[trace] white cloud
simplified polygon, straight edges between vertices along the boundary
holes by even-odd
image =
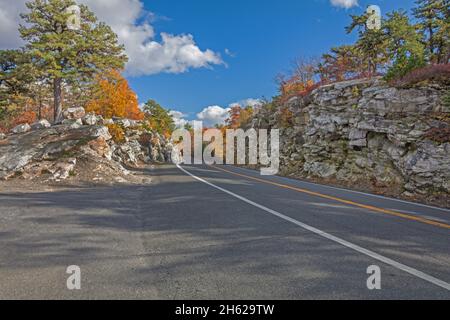
[[[233,58],[237,57],[236,56],[236,54],[229,49],[227,47],[225,50],[225,54]]]
[[[242,100],[231,105],[238,105],[242,107],[248,107],[248,106],[252,107],[256,107],[261,106],[263,102],[259,99],[256,99],[251,98],[243,100]]]
[[[331,0],[331,4],[334,6],[340,7],[348,9],[354,7],[354,6],[358,6],[358,0]]]
[[[243,107],[251,106],[252,107],[257,107],[262,105],[262,101],[258,99],[248,98],[250,99],[245,99],[238,102],[232,103],[226,108],[216,105],[207,107],[197,114],[197,119],[204,122],[204,126],[211,127],[217,124],[221,125],[225,124],[226,121],[229,117],[229,112],[231,108],[236,106]]]
[[[126,70],[129,75],[135,76],[156,74],[161,72],[172,73],[183,73],[192,68],[207,68],[224,63],[220,55],[209,49],[203,50],[198,47],[192,35],[188,34],[176,35],[161,32],[161,41],[159,42],[155,39],[157,35],[151,23],[153,17],[151,13],[145,10],[142,0],[81,0],[77,2],[85,4],[103,21],[110,25],[114,31],[118,34],[120,42],[124,44],[129,58]],[[2,33],[0,40],[0,48],[13,48],[22,45],[17,29],[20,20],[19,14],[25,10],[24,3],[28,0],[0,0],[0,29]]]
[[[209,127],[217,124],[221,125],[226,123],[224,122],[228,119],[229,115],[230,108],[225,108],[215,105],[217,106],[210,106],[204,109],[199,113],[197,114],[197,118],[201,121],[203,121],[204,126],[208,126]]]
[[[0,28],[1,32],[0,41],[0,49],[4,49],[15,48],[22,46],[24,44],[20,38],[18,30],[19,14],[25,10],[25,1],[16,1],[0,0]]]
[[[186,124],[190,123],[190,121],[186,120],[187,115],[181,112],[173,110],[174,111],[170,111],[169,113],[172,117],[174,121],[177,128],[184,128]]]

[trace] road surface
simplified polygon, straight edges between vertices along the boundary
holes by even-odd
[[[186,166],[182,168],[169,165],[147,170],[153,181],[152,185],[84,188],[46,192],[0,192],[0,299],[346,299],[450,299],[450,211],[356,192],[278,177],[262,177],[255,171],[231,167]],[[81,268],[81,290],[68,290],[66,268],[72,264]],[[374,265],[381,270],[381,290],[369,290],[367,286],[367,268]]]

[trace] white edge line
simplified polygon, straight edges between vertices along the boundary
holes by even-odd
[[[369,250],[342,239],[332,235],[313,227],[266,207],[234,193],[230,191],[215,185],[201,178],[200,178],[189,172],[177,164],[177,166],[180,170],[198,181],[208,185],[227,194],[260,209],[309,231],[320,236],[342,245],[353,250],[375,259],[421,279],[450,291],[450,284],[442,280],[438,279],[423,272],[408,266]]]
[[[385,196],[368,193],[363,192],[354,190],[325,185],[306,181],[277,175],[276,177],[293,182],[302,183],[336,190],[349,192],[383,199],[402,203],[409,204],[441,211],[448,212],[450,213],[450,209],[443,208],[414,202],[409,201]],[[254,170],[246,168],[237,167],[233,166],[233,168],[237,168],[241,170],[245,170],[254,173]]]

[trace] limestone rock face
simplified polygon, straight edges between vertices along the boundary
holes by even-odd
[[[277,112],[262,109],[253,117],[252,128],[279,128],[281,141],[281,172],[288,176],[330,178],[349,182],[370,181],[375,185],[388,186],[396,186],[411,195],[421,195],[448,194],[450,182],[450,140],[442,141],[433,140],[429,133],[433,129],[439,131],[450,130],[450,108],[443,103],[443,97],[450,88],[433,85],[425,85],[412,88],[391,88],[380,79],[350,81],[324,86],[317,89],[308,98],[298,97],[291,98],[285,105],[279,107],[288,107],[293,115],[294,126],[285,128],[277,120]]]
[[[99,127],[85,127],[73,129],[66,125],[60,125],[46,129],[28,132],[27,134],[19,134],[10,136],[6,144],[0,144],[0,172],[18,172],[32,162],[47,161],[54,161],[70,153],[76,147],[98,138],[101,131]]]
[[[69,119],[65,119],[61,124],[52,126],[46,121],[39,121],[31,127],[27,125],[22,125],[16,128],[14,134],[7,136],[3,134],[0,137],[0,179],[9,179],[17,176],[31,180],[46,175],[51,175],[47,180],[56,181],[62,181],[75,174],[80,159],[91,162],[97,163],[126,175],[130,173],[122,166],[136,166],[148,162],[163,162],[170,161],[170,154],[173,147],[171,143],[157,133],[150,132],[142,128],[139,122],[126,119],[115,119],[115,123],[124,130],[125,141],[115,142],[107,127],[102,125],[103,119],[93,114],[82,115],[84,111],[78,110],[68,110]]]

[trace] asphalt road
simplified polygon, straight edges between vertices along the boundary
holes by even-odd
[[[0,191],[0,299],[347,299],[450,299],[450,211],[341,189],[317,185],[279,177],[262,177],[255,171],[225,166],[218,167],[188,166],[181,169],[174,166],[161,166],[148,171],[153,178],[153,185],[85,188],[45,192],[15,192]],[[81,269],[81,290],[69,291],[66,286],[66,267],[77,264]],[[381,271],[381,290],[368,290],[367,285],[367,267],[377,265]]]

